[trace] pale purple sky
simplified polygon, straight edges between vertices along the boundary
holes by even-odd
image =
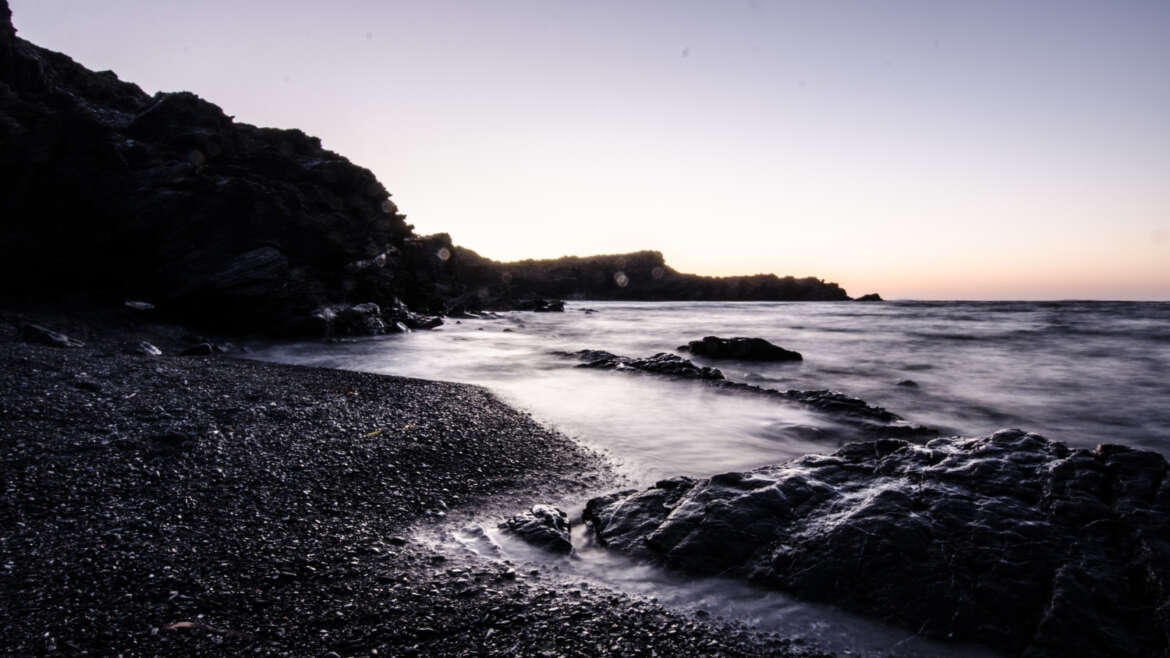
[[[613,2],[144,1],[9,0],[20,36],[98,69],[111,69],[149,91],[191,89],[247,123],[302,129],[378,175],[419,232],[444,231],[488,257],[504,259],[660,249],[677,269],[710,274],[773,272],[826,277],[859,294],[876,289],[888,297],[1170,299],[1170,2],[997,1]]]

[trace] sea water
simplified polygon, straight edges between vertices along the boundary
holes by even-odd
[[[947,434],[974,436],[1014,426],[1081,448],[1109,442],[1170,453],[1170,303],[1072,302],[898,302],[868,303],[572,302],[563,313],[511,312],[492,320],[450,320],[437,330],[331,344],[311,342],[265,346],[251,354],[260,359],[483,385],[540,421],[610,455],[634,487],[675,475],[703,476],[775,463],[806,453],[833,451],[843,442],[833,417],[771,399],[718,390],[707,384],[638,373],[582,369],[565,353],[594,348],[637,358],[667,351],[707,335],[760,337],[803,354],[803,362],[756,363],[694,359],[698,364],[719,367],[727,378],[775,389],[829,389],[849,394]],[[875,655],[969,654],[970,648],[934,645],[821,606],[808,605],[733,582],[686,580],[594,547],[579,531],[575,558],[557,566],[569,575],[662,599],[680,607],[714,609],[764,628],[813,637],[839,651]],[[492,532],[511,557],[538,561],[546,558]]]

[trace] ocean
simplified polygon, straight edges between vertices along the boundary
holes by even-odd
[[[706,335],[760,337],[804,355],[800,363],[769,363],[693,360],[720,369],[728,379],[779,389],[828,389],[852,395],[946,434],[977,436],[1012,426],[1081,448],[1112,442],[1170,454],[1170,303],[1104,302],[759,302],[570,302],[563,313],[511,312],[498,319],[449,321],[437,330],[336,343],[310,342],[264,346],[253,351],[252,358],[482,385],[539,420],[609,455],[630,485],[640,487],[674,475],[704,476],[770,464],[808,453],[833,451],[845,440],[833,418],[792,404],[643,373],[581,369],[566,353],[592,348],[637,358],[669,351]],[[930,643],[823,606],[806,604],[733,582],[685,580],[599,549],[579,529],[573,540],[581,547],[565,572],[686,608],[711,610],[773,630],[817,639],[832,649],[860,655],[987,655],[983,650]],[[512,558],[538,561],[546,558],[492,532]]]

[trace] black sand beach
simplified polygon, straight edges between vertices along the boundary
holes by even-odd
[[[118,315],[34,314],[5,316],[0,327],[3,504],[0,510],[0,626],[8,655],[815,655],[783,639],[668,611],[652,602],[490,563],[460,562],[417,541],[415,532],[477,509],[515,510],[540,500],[542,491],[585,492],[607,482],[604,461],[473,386],[253,362],[222,356],[173,356],[184,343],[181,328],[130,324]],[[19,325],[29,319],[67,332],[87,345],[67,350],[20,341]],[[128,355],[125,349],[143,338],[160,346],[165,356]]]

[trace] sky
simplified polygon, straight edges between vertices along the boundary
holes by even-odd
[[[854,296],[876,290],[889,299],[1170,299],[1170,1],[1068,0],[669,1],[651,2],[288,0],[9,0],[18,35],[98,70],[110,69],[149,92],[192,90],[243,122],[303,130],[378,176],[419,233],[449,232],[456,243],[501,260],[658,249],[677,270],[716,275],[771,272],[836,280]]]

